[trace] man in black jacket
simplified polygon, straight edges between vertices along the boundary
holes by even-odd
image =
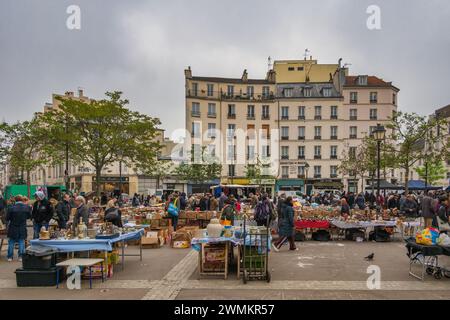
[[[9,239],[8,244],[8,248],[7,259],[11,262],[13,258],[13,254],[15,243],[18,243],[19,247],[19,261],[21,260],[22,256],[25,252],[25,239],[27,238],[27,234],[26,221],[31,218],[31,207],[23,202],[23,197],[19,195],[15,199],[15,204],[8,208],[6,221],[8,221],[8,233],[7,235]]]
[[[66,225],[69,220],[71,211],[70,196],[69,194],[64,194],[63,199],[58,203],[56,207],[56,211],[59,221],[58,220],[59,228],[64,229],[66,229]]]
[[[44,227],[48,230],[50,220],[52,219],[54,211],[52,206],[45,196],[44,192],[39,191],[34,194],[36,200],[33,205],[32,213],[32,217],[34,224],[34,239],[39,238],[39,233],[42,227]]]

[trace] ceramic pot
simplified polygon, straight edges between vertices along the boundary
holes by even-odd
[[[208,237],[215,238],[220,237],[221,233],[222,233],[223,227],[220,223],[219,219],[211,219],[210,223],[207,226]]]

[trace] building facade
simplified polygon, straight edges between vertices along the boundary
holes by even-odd
[[[189,140],[187,144],[193,152],[202,148],[212,152],[223,164],[222,180],[229,183],[245,182],[246,168],[260,159],[271,167],[266,173],[276,179],[274,190],[295,190],[300,191],[344,189],[352,191],[361,190],[369,181],[357,182],[339,172],[340,160],[345,152],[351,152],[378,123],[385,124],[397,108],[397,96],[399,89],[377,77],[364,75],[350,77],[348,68],[344,68],[339,64],[320,64],[311,58],[310,60],[289,60],[275,61],[264,79],[249,79],[245,69],[241,78],[194,77],[190,68],[185,70],[186,86],[186,128]]]

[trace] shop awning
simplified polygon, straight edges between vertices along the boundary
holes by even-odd
[[[343,184],[341,182],[333,181],[317,181],[319,182],[314,182],[314,188],[320,188],[325,189],[323,188],[336,189],[341,189],[343,188]]]
[[[298,179],[280,179],[276,181],[277,186],[290,187],[299,186],[303,186],[304,184],[304,180]]]
[[[409,180],[408,182],[408,186],[409,190],[435,190],[442,189],[442,187],[438,187],[430,185],[425,185],[425,182],[421,180]]]
[[[385,180],[380,180],[380,189],[383,190],[401,190],[405,188],[402,186],[395,185]],[[377,181],[376,182],[375,180],[373,185],[368,185],[366,188],[366,190],[374,189],[376,190],[378,188]]]

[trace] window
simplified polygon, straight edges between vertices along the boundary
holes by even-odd
[[[321,146],[314,146],[314,158],[316,159],[320,159],[321,157]]]
[[[356,139],[357,137],[357,127],[355,126],[351,126],[350,129],[350,139]]]
[[[191,136],[195,138],[200,138],[201,133],[200,132],[200,123],[198,122],[192,122],[192,127]]]
[[[233,177],[235,176],[235,165],[228,165],[228,176]]]
[[[202,153],[201,145],[199,144],[193,144],[191,147],[192,157],[192,161],[197,162],[201,159]]]
[[[358,101],[358,93],[356,92],[350,92],[350,103],[357,103]]]
[[[210,97],[214,96],[214,84],[207,84],[207,96]]]
[[[281,139],[284,140],[288,140],[289,138],[289,127],[285,126],[281,127]]]
[[[333,140],[337,140],[338,138],[338,126],[331,126],[330,129],[330,139]]]
[[[370,92],[370,103],[377,103],[378,101],[377,96],[377,92]]]
[[[303,71],[304,69],[304,67],[302,66],[300,66],[298,67],[297,68],[298,71]]]
[[[255,125],[251,124],[248,124],[247,127],[247,135],[248,139],[254,139],[255,137]]]
[[[283,96],[286,97],[293,97],[293,88],[287,88],[283,89]]]
[[[370,120],[377,120],[377,109],[370,109]]]
[[[395,92],[392,96],[392,104],[395,105],[397,104],[396,99],[396,95]]]
[[[253,105],[248,105],[247,108],[247,118],[250,119],[254,119],[255,117],[255,106]]]
[[[247,86],[247,96],[249,97],[253,97],[254,95],[254,87],[252,86]]]
[[[298,129],[298,139],[300,140],[304,140],[305,138],[305,127],[303,126],[299,126]]]
[[[270,156],[270,146],[268,145],[262,145],[262,158],[265,159],[269,158]]]
[[[298,166],[298,176],[301,177],[305,177],[305,167],[303,166]]]
[[[330,177],[333,178],[337,177],[338,171],[338,167],[334,165],[332,166],[330,166]]]
[[[315,106],[315,120],[321,120],[321,115],[322,107],[320,106]]]
[[[192,102],[192,110],[191,115],[194,117],[199,117],[200,115],[200,103],[196,102]]]
[[[305,118],[305,106],[299,106],[298,109],[298,119],[300,120],[304,120]]]
[[[369,129],[369,135],[372,135],[374,130],[376,129],[376,126],[370,126]]]
[[[321,139],[321,126],[315,126],[314,129],[314,139],[319,140],[317,139]]]
[[[295,67],[288,67],[288,71],[295,71]]]
[[[333,119],[337,119],[338,117],[338,107],[336,106],[331,106],[330,109],[330,118]]]
[[[235,109],[235,105],[233,104],[229,104],[228,107],[228,118],[235,118],[236,116]]]
[[[234,86],[232,85],[228,85],[227,88],[227,93],[228,97],[233,97],[234,95]]]
[[[281,109],[282,113],[281,111],[282,115],[281,116],[282,120],[288,120],[289,118],[289,107],[285,106],[284,105]]]
[[[208,116],[211,117],[216,117],[216,104],[214,103],[208,103]]]
[[[208,123],[208,137],[211,138],[215,138],[216,136],[216,124],[214,123]]]
[[[305,146],[298,146],[298,159],[305,159]]]
[[[268,86],[263,86],[262,89],[262,94],[263,98],[268,98],[270,95],[270,87]]]
[[[230,160],[236,160],[236,146],[232,144],[228,144],[230,145],[227,145],[227,159]]]
[[[358,83],[359,85],[363,85],[363,86],[367,85],[368,81],[368,77],[366,76],[359,76],[358,79]]]
[[[350,120],[357,120],[357,109],[350,109]]]
[[[337,148],[339,147],[335,146],[330,146],[330,159],[337,159]]]
[[[356,147],[349,147],[349,158],[352,159],[356,159]]]
[[[326,97],[331,97],[332,93],[332,92],[331,88],[323,88],[323,96]]]
[[[251,160],[250,161],[255,159],[255,146],[253,145],[248,145],[247,148],[247,160]]]
[[[236,128],[235,124],[228,124],[227,131],[227,135],[228,139],[230,139],[234,138],[235,134],[235,128]]]
[[[198,84],[196,83],[192,83],[192,94],[193,96],[197,96],[198,94]]]
[[[263,139],[270,139],[270,125],[262,125],[262,135]]]
[[[282,178],[289,178],[289,166],[282,166],[281,168],[282,174]]]
[[[289,147],[287,146],[282,146],[281,149],[281,159],[286,160],[290,159],[289,158]]]
[[[306,87],[303,89],[304,97],[311,97],[312,95],[312,88],[308,87]]]
[[[209,146],[208,144],[207,151],[209,156],[214,157],[216,156],[216,146],[214,144],[210,144]]]
[[[269,105],[263,105],[262,108],[262,119],[268,119],[270,118],[269,109]]]
[[[321,166],[314,166],[314,177],[317,178],[321,178]]]

